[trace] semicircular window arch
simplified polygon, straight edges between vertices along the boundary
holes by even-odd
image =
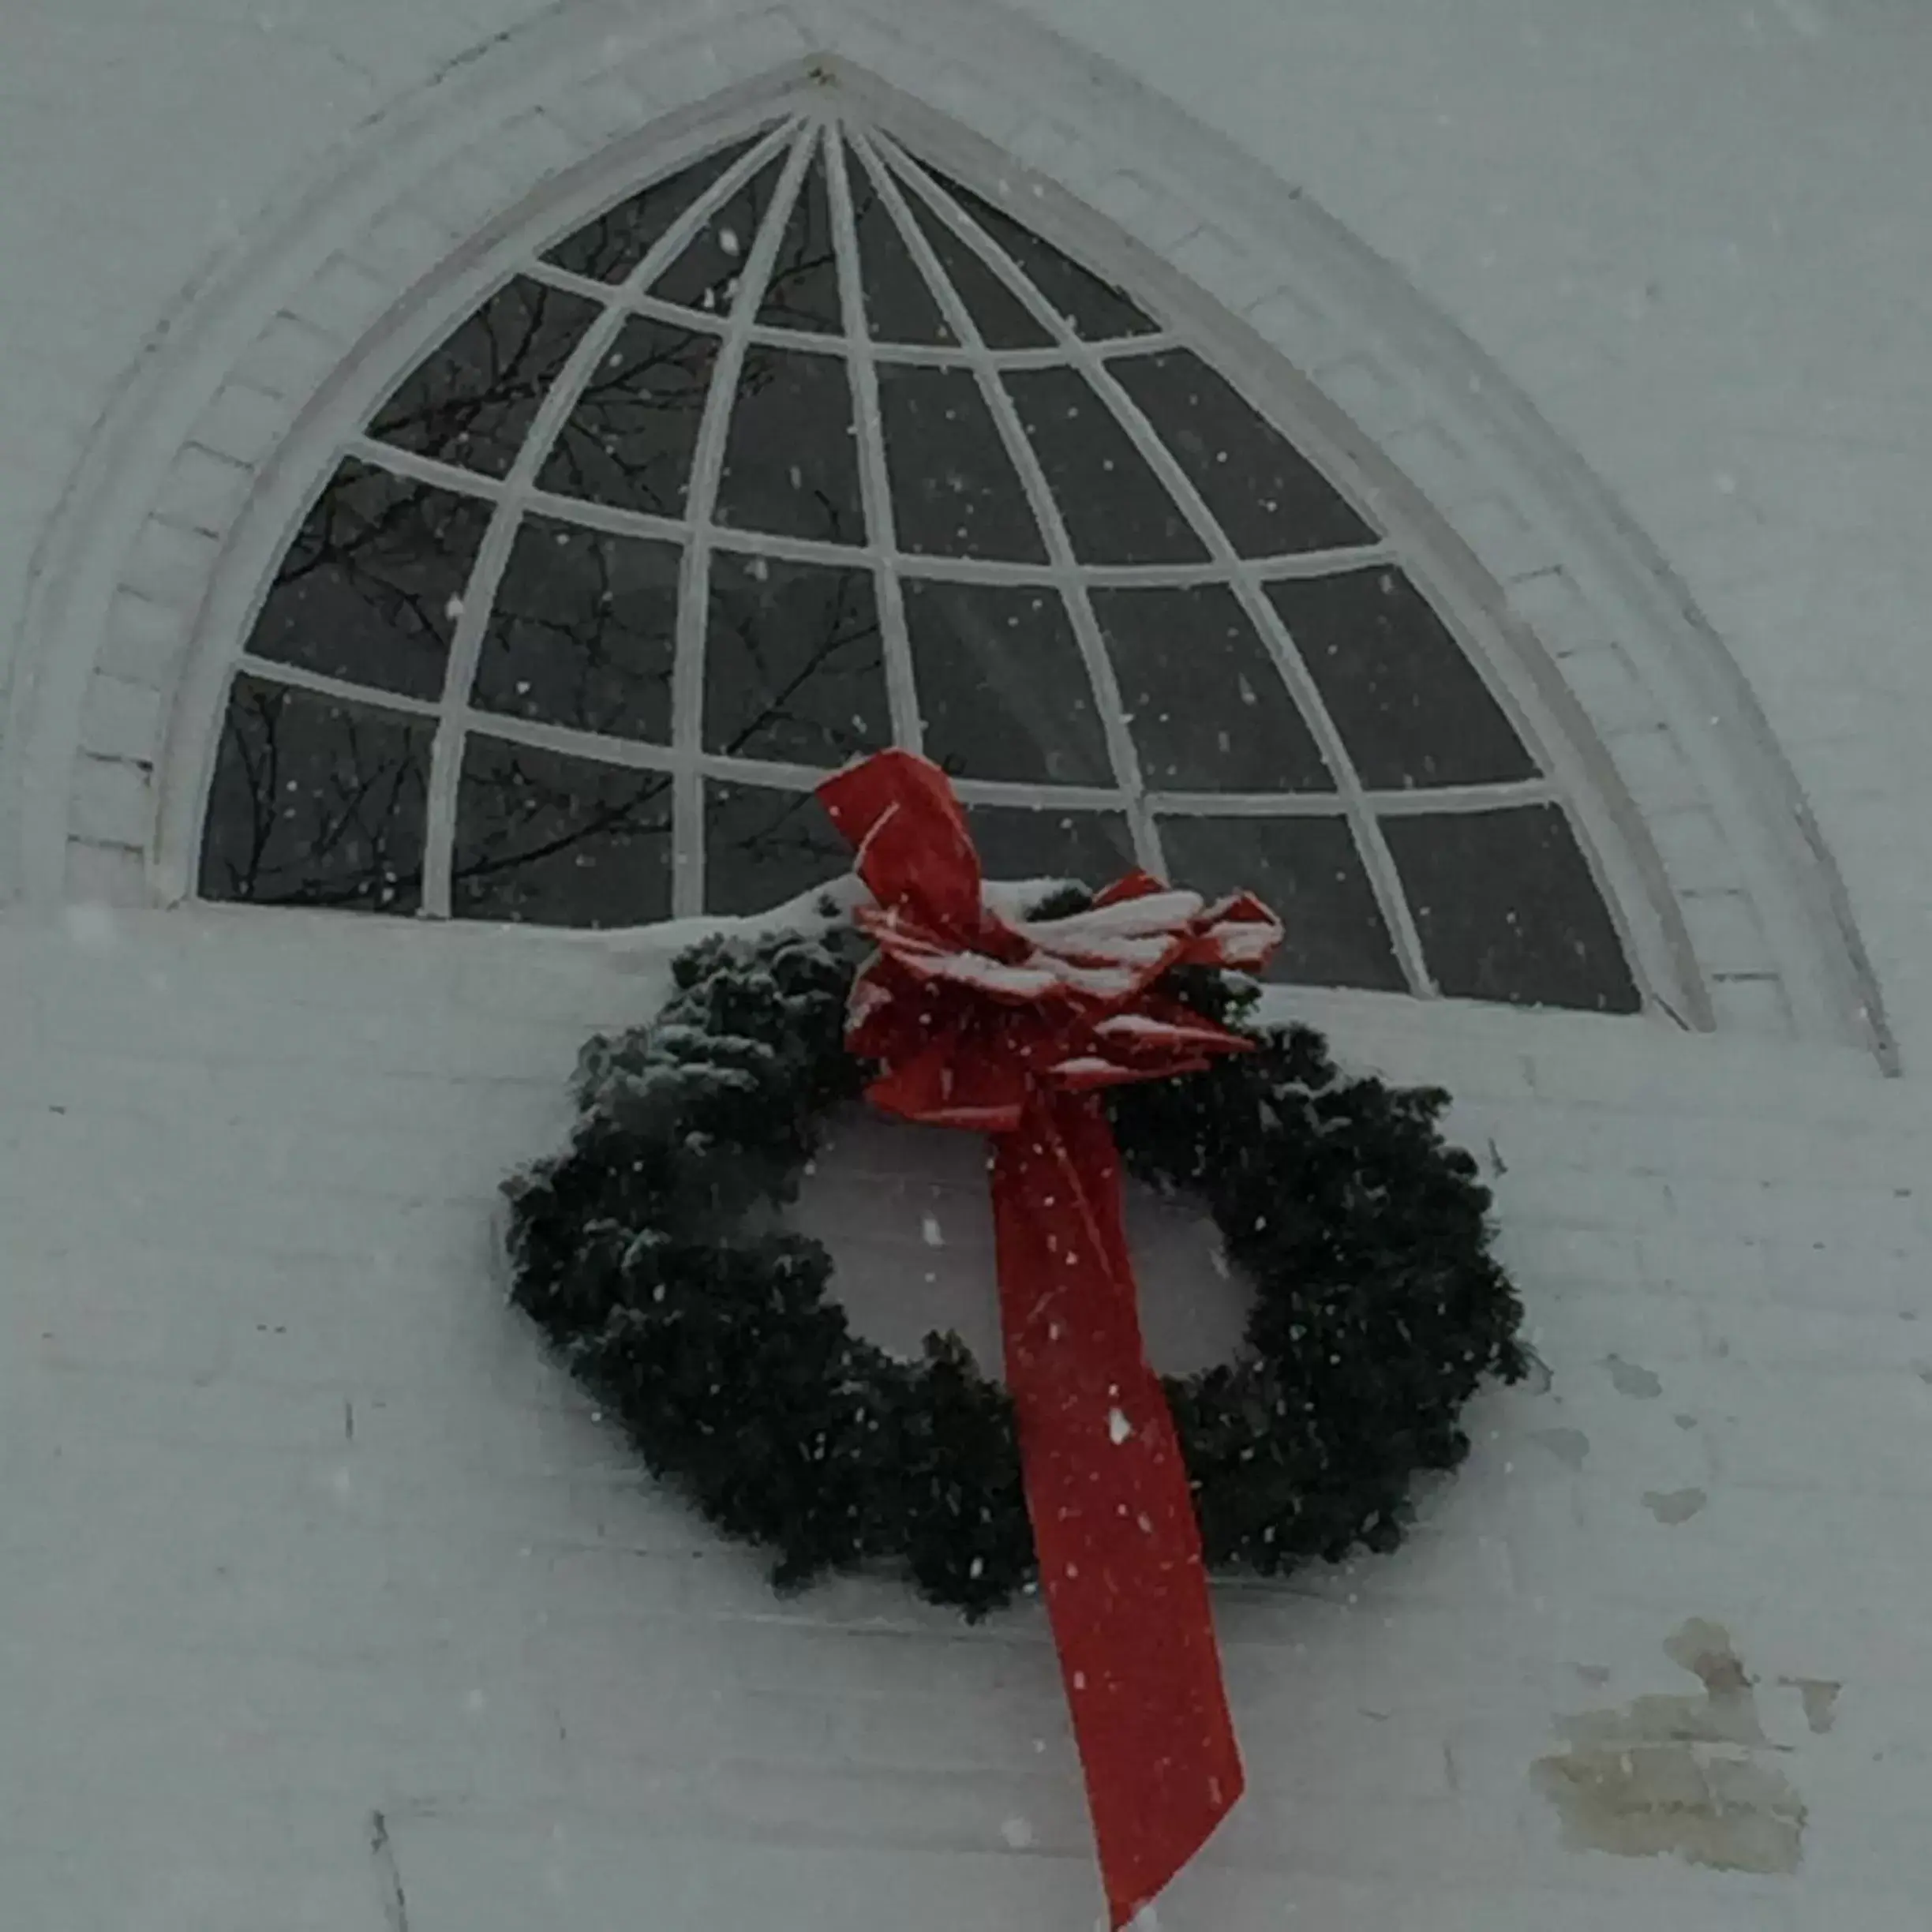
[[[894,741],[922,749],[953,774],[992,876],[1106,879],[1137,863],[1211,891],[1247,885],[1277,906],[1290,930],[1276,976],[1295,982],[1620,1012],[1645,1002],[1556,773],[1403,566],[1400,545],[1144,302],[877,129],[809,114],[781,122],[631,194],[530,256],[393,388],[326,478],[268,586],[230,686],[203,822],[201,897],[581,927],[760,909],[844,869],[847,857],[810,797],[816,780],[856,755]]]

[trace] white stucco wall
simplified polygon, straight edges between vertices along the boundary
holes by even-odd
[[[1222,1627],[1252,1796],[1163,1912],[1170,1932],[1368,1926],[1595,1931],[1642,1915],[1705,1932],[1904,1932],[1926,1923],[1932,1646],[1923,1625],[1932,1383],[1924,1204],[1932,1000],[1923,729],[1932,690],[1916,511],[1932,462],[1919,185],[1932,175],[1932,32],[1903,0],[1793,0],[1694,19],[1658,0],[1303,3],[1042,1],[1030,9],[1219,125],[1387,257],[1526,392],[1657,544],[1746,673],[1844,871],[1904,1050],[1902,1080],[1856,1051],[1518,1014],[1313,1001],[1347,1058],[1453,1086],[1470,1144],[1496,1157],[1503,1239],[1553,1380],[1491,1403],[1475,1457],[1406,1553],[1286,1592],[1226,1591]],[[968,1633],[866,1585],[776,1604],[753,1567],[635,1481],[498,1302],[492,1264],[495,1181],[560,1131],[562,1077],[582,1032],[648,1009],[656,968],[585,943],[297,916],[30,911],[0,919],[0,1923],[57,1932],[508,1932],[514,1927],[1082,1928],[1096,1911],[1073,1762],[1038,1619]],[[0,676],[17,658],[34,559],[97,421],[180,296],[376,112],[539,9],[523,5],[140,5],[125,0],[15,0],[1,27]],[[1664,1646],[1693,1618],[1722,1625],[1754,1689],[1765,1742],[1705,1750],[1776,1775],[1807,1809],[1796,1871],[1756,1876],[1569,1845],[1534,1772],[1570,1715],[1698,1689]]]

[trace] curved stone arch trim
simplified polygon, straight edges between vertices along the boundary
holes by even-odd
[[[670,164],[734,114],[752,119],[807,84],[835,84],[942,161],[1031,177],[1030,223],[1077,253],[1134,256],[1132,278],[1178,312],[1199,314],[1217,359],[1384,520],[1424,537],[1412,567],[1540,743],[1573,749],[1571,797],[1642,978],[1685,1024],[1861,1041],[1890,1058],[1878,998],[1831,867],[1742,680],[1660,561],[1522,399],[1393,271],[1292,189],[1130,79],[979,0],[825,0],[823,4],[655,9],[647,21],[617,4],[564,4],[484,51],[365,129],[343,168],[293,202],[222,275],[185,296],[163,342],[123,388],[66,501],[36,575],[28,631],[42,652],[17,695],[24,887],[43,901],[80,893],[136,904],[183,897],[219,691],[260,590],[354,404],[394,376],[406,339],[421,348],[481,298],[535,221],[552,230],[612,197],[620,171]]]

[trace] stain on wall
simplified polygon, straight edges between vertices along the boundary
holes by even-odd
[[[1663,1381],[1653,1371],[1612,1354],[1605,1357],[1604,1365],[1618,1392],[1639,1399],[1653,1399],[1662,1394]]]
[[[1587,1436],[1580,1429],[1558,1427],[1530,1431],[1530,1439],[1543,1447],[1573,1471],[1581,1470],[1591,1447]]]
[[[1705,1507],[1708,1497],[1702,1488],[1692,1487],[1671,1492],[1645,1492],[1642,1500],[1659,1522],[1669,1526],[1681,1524],[1701,1511]]]
[[[1703,1686],[1701,1694],[1639,1695],[1624,1708],[1588,1711],[1559,1720],[1568,1748],[1534,1765],[1533,1780],[1559,1811],[1567,1844],[1632,1857],[1674,1855],[1691,1864],[1760,1874],[1789,1874],[1799,1866],[1807,1814],[1805,1804],[1770,1756],[1784,1749],[1768,1739],[1760,1720],[1754,1684],[1722,1624],[1692,1618],[1664,1643],[1665,1653]],[[1814,1731],[1829,1724],[1830,1698],[1807,1698],[1808,1720],[1815,1702],[1821,1713]]]
[[[1815,1735],[1823,1735],[1832,1729],[1837,1717],[1836,1705],[1843,1685],[1837,1680],[1785,1676],[1779,1680],[1783,1685],[1799,1690],[1808,1728]]]

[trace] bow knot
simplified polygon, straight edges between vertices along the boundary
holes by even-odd
[[[1212,904],[1136,871],[1103,892],[1089,909],[1051,919],[1009,919],[986,902],[978,858],[944,776],[912,754],[889,751],[834,777],[819,792],[834,822],[857,849],[857,870],[877,902],[856,916],[879,949],[856,985],[848,1044],[886,1069],[869,1091],[876,1105],[906,1118],[997,1133],[1015,1131],[1030,1099],[1043,1089],[1078,1092],[1200,1070],[1215,1054],[1245,1050],[1248,1043],[1159,990],[1159,981],[1178,965],[1259,968],[1279,942],[1282,929],[1264,906],[1245,893]]]

